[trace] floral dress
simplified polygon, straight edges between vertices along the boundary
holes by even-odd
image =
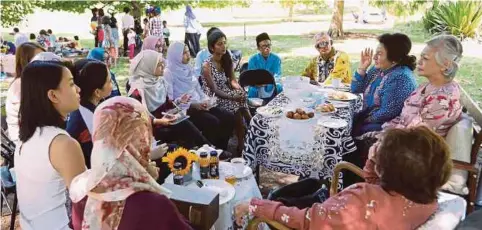
[[[229,81],[224,71],[222,72],[218,71],[212,61],[212,57],[207,60],[209,64],[211,71],[211,75],[216,86],[220,90],[232,97],[240,94],[245,95],[245,92],[241,90],[232,89],[229,84]],[[218,107],[219,107],[232,113],[235,113],[238,109],[242,107],[247,108],[247,104],[245,100],[242,103],[222,98],[217,97]],[[209,88],[206,81],[204,77],[202,77],[202,88],[206,95],[211,96],[213,95],[213,91]]]

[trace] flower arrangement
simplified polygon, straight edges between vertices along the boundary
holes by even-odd
[[[167,162],[170,169],[172,173],[173,172],[175,171],[174,167],[174,163],[179,162],[182,164],[182,168],[178,173],[182,175],[185,175],[189,173],[191,169],[192,165],[192,163],[198,161],[198,156],[194,153],[188,151],[187,149],[180,147],[175,150],[175,151],[167,153],[167,156],[166,156],[162,158],[162,162]]]

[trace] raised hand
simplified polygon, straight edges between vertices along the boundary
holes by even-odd
[[[373,49],[369,48],[365,48],[361,53],[360,60],[359,68],[365,69],[365,70],[371,65],[373,57]]]

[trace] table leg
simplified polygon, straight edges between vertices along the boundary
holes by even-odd
[[[259,187],[260,183],[260,177],[259,179],[260,175],[260,168],[259,164],[256,164],[255,169],[256,173],[255,171],[255,176],[256,182],[258,185]]]

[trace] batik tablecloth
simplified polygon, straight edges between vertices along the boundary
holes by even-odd
[[[279,139],[279,128],[277,128],[277,120],[283,118],[271,118],[265,117],[259,114],[255,115],[251,121],[246,138],[243,156],[253,170],[259,165],[273,171],[289,174],[322,179],[331,179],[335,165],[342,160],[342,156],[355,151],[356,147],[354,141],[350,135],[354,113],[360,110],[362,105],[362,100],[359,96],[358,99],[350,102],[346,102],[346,106],[338,107],[336,113],[329,116],[333,118],[343,119],[347,122],[347,126],[340,128],[328,128],[320,129],[314,134],[322,136],[318,139],[321,144],[322,149],[306,149],[306,153],[301,158],[299,155],[293,156],[288,152],[275,145],[279,144],[275,140]],[[290,99],[281,93],[266,106],[276,106],[285,107],[290,103]],[[312,159],[321,159],[319,163]],[[319,137],[314,137],[315,141]],[[318,154],[315,158],[312,157]]]

